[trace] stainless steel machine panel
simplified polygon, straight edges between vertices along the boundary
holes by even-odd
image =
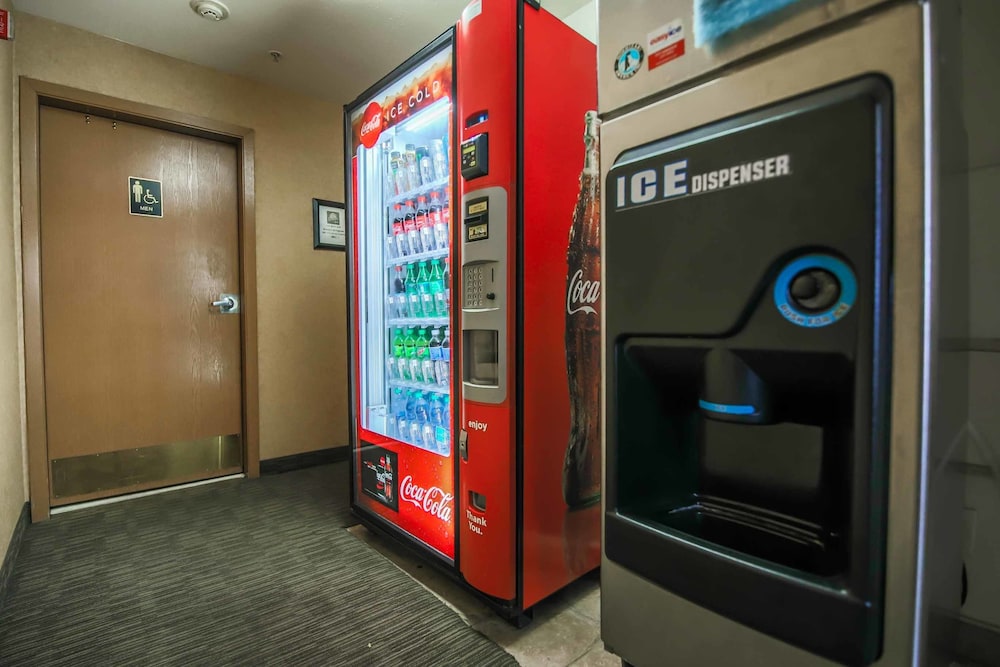
[[[646,101],[675,87],[751,57],[762,57],[775,47],[852,15],[862,21],[864,12],[890,0],[767,0],[739,3],[741,8],[731,8],[732,3],[715,0],[598,0],[599,37],[598,41],[599,109],[603,116],[637,102]],[[720,17],[724,18],[728,27],[733,20],[725,17],[738,14],[747,7],[766,7],[772,5],[777,7],[706,42],[705,37],[719,32]]]
[[[927,599],[920,573],[922,484],[928,449],[926,422],[930,401],[924,385],[925,349],[928,268],[925,239],[932,212],[924,207],[926,154],[924,109],[921,104],[899,104],[893,113],[893,279],[890,438],[884,632],[878,665],[908,665],[920,660],[922,629],[935,602]],[[625,151],[712,122],[871,73],[880,74],[890,82],[896,99],[921,100],[924,94],[923,7],[915,2],[869,16],[852,30],[835,31],[688,91],[606,122],[602,129],[602,169],[605,179],[616,158]],[[742,665],[827,665],[832,663],[689,602],[608,559],[605,552],[602,562],[602,637],[607,647],[637,666],[671,664],[690,666],[729,664],[735,659]],[[839,16],[877,3],[844,1],[812,6],[795,20],[762,38],[774,43]],[[604,110],[640,99],[667,84],[649,77],[634,94],[612,86],[601,102]],[[615,29],[617,19],[602,14],[601,94],[607,92],[607,40],[636,39]],[[645,11],[659,5],[687,7],[691,2],[602,2],[602,11],[629,5]],[[734,54],[714,61],[705,53],[701,72],[692,65],[685,76],[691,77],[738,57]],[[957,603],[957,576],[949,576],[941,589]],[[768,599],[759,600],[760,614],[768,614]],[[655,15],[670,20],[659,9]]]

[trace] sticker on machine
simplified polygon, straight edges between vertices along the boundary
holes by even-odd
[[[647,37],[647,55],[648,69],[653,70],[680,57],[685,54],[685,33],[681,19],[677,19],[649,33]]]
[[[622,80],[626,80],[632,77],[640,70],[644,57],[644,52],[642,46],[638,44],[630,44],[621,49],[616,57],[614,65],[614,72],[617,77]]]

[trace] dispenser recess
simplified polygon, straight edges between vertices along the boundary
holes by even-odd
[[[868,664],[878,656],[881,645],[887,473],[888,360],[891,254],[891,89],[881,78],[872,75],[626,151],[618,156],[606,180],[607,471],[605,533],[606,557],[682,597],[775,637],[845,664]]]

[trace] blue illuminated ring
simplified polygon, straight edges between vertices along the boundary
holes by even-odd
[[[824,327],[834,323],[845,316],[851,309],[856,301],[857,291],[857,283],[853,271],[842,261],[830,255],[814,254],[800,257],[788,264],[781,272],[775,285],[773,295],[776,306],[783,317],[795,325],[810,328]],[[840,283],[840,295],[837,303],[827,310],[819,313],[806,313],[798,309],[789,297],[790,284],[796,275],[808,269],[823,269],[833,274]]]

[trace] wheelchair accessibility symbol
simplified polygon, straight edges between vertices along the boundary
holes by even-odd
[[[160,181],[149,179],[133,177],[129,177],[129,210],[131,215],[154,217],[162,217],[162,185]]]

